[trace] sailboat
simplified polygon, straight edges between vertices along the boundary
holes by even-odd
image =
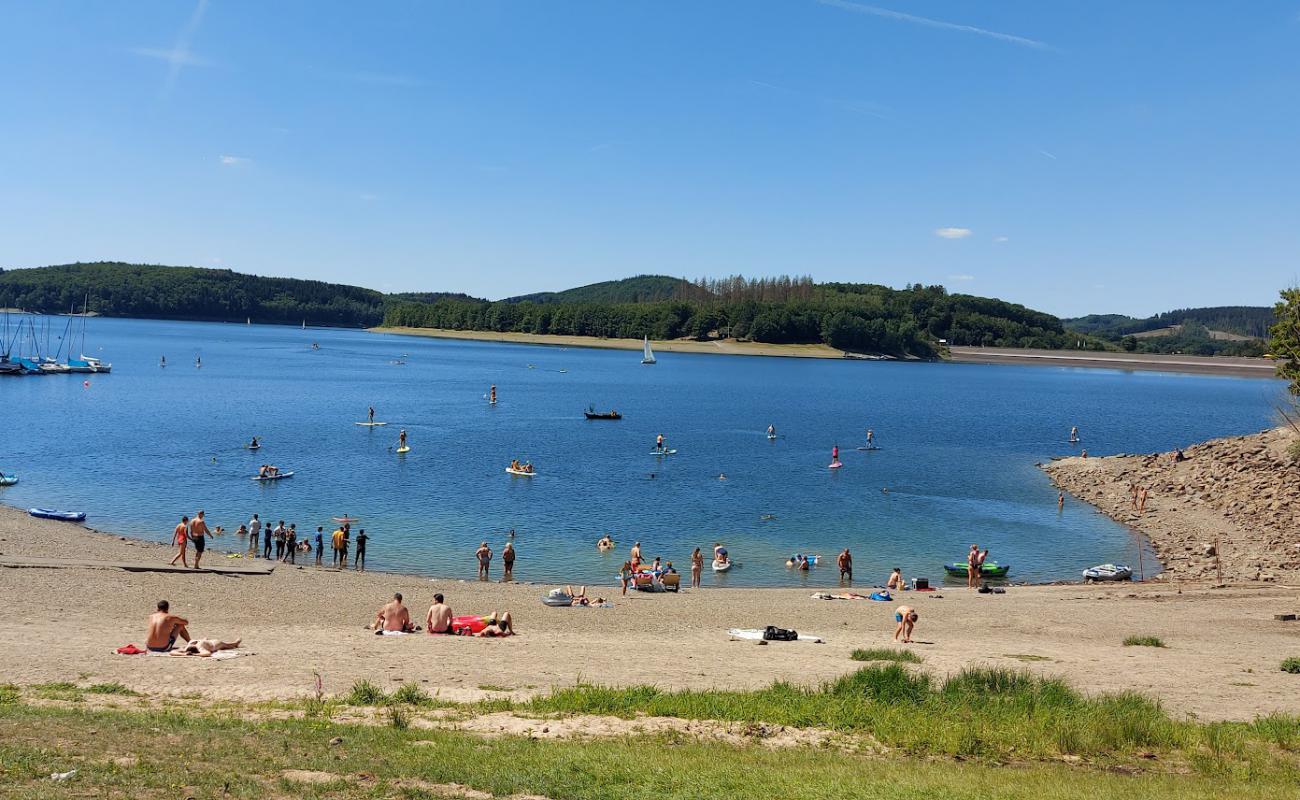
[[[656,363],[656,359],[652,350],[647,337],[644,337],[643,346],[643,357],[641,363],[644,365],[652,365]]]
[[[81,317],[82,326],[81,335],[81,351],[79,359],[72,359],[71,354],[72,346],[69,342],[66,364],[72,372],[82,372],[111,373],[112,365],[104,362],[99,358],[85,354],[86,344],[86,332],[89,316],[87,296]]]

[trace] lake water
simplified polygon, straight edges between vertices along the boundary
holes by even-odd
[[[891,566],[939,581],[941,563],[961,559],[971,542],[987,546],[1018,582],[1077,579],[1081,568],[1103,562],[1137,562],[1137,542],[1129,531],[1071,499],[1058,513],[1055,490],[1034,464],[1078,451],[1066,438],[1076,424],[1091,455],[1155,451],[1269,427],[1280,381],[1089,369],[842,361],[662,354],[656,366],[641,366],[639,352],[452,341],[338,330],[130,320],[94,320],[90,326],[91,350],[115,365],[112,375],[0,378],[5,423],[0,468],[20,475],[20,485],[0,490],[0,503],[85,510],[94,527],[165,542],[179,517],[204,507],[211,522],[233,531],[254,512],[310,530],[346,512],[371,534],[370,567],[441,576],[474,577],[474,548],[486,538],[498,553],[509,528],[517,530],[516,580],[609,583],[633,542],[686,570],[691,549],[723,541],[741,566],[722,576],[706,570],[705,585],[823,585],[835,579],[832,563],[804,575],[783,567],[792,552],[833,554],[851,546],[860,583],[883,580]],[[270,486],[249,480],[263,461],[297,473]],[[581,413],[590,404],[623,412],[622,422],[586,421]],[[534,462],[536,477],[512,477],[503,470],[514,456]],[[679,453],[663,460],[650,454],[660,432]],[[607,531],[619,542],[615,554],[599,554],[593,543]],[[388,427],[359,428],[370,404]],[[866,427],[875,429],[879,451],[859,452]],[[399,427],[408,430],[412,452],[393,453]],[[831,447],[839,443],[844,468],[828,471]],[[241,449],[254,433],[265,440],[260,454]],[[485,392],[495,382],[500,403],[489,407]],[[217,549],[240,548],[232,536],[212,543]],[[781,438],[767,440],[766,425],[775,424]]]

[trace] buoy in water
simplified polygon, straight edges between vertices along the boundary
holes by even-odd
[[[83,388],[88,388],[90,387],[90,383],[88,380],[84,380],[83,383]]]

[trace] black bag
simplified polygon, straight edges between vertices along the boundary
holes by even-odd
[[[797,631],[789,630],[770,625],[765,628],[763,635],[763,640],[774,641],[795,641],[798,637]]]

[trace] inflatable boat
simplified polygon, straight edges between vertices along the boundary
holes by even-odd
[[[1123,581],[1132,579],[1132,569],[1126,565],[1104,564],[1085,569],[1082,573],[1085,582],[1102,581]]]

